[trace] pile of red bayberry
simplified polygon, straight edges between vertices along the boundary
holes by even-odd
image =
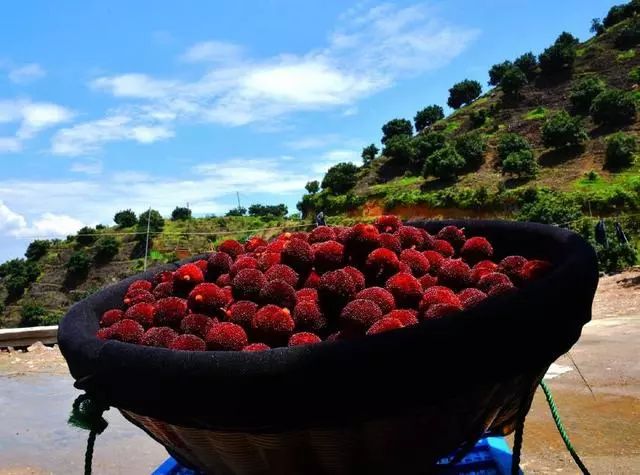
[[[261,351],[275,347],[313,344],[321,341],[356,338],[413,325],[422,320],[438,318],[472,307],[488,297],[514,291],[520,286],[546,273],[551,267],[550,262],[509,255],[497,263],[491,260],[494,252],[491,243],[484,237],[466,237],[463,229],[447,225],[434,236],[422,229],[405,225],[395,216],[382,216],[372,224],[358,224],[352,227],[318,227],[310,232],[283,233],[269,243],[258,237],[250,238],[244,245],[234,240],[226,240],[206,259],[183,265],[174,272],[159,272],[151,281],[137,280],[130,285],[123,300],[123,309],[111,309],[102,315],[97,337],[142,345],[194,351],[214,350]]]

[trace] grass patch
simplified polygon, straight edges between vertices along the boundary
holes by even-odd
[[[547,108],[540,106],[531,110],[521,117],[525,120],[542,120],[546,118],[549,112]]]
[[[576,57],[578,57],[579,58],[584,56],[587,51],[587,48],[585,47],[580,48],[576,49]]]
[[[618,62],[626,61],[635,57],[635,51],[634,49],[630,49],[630,50],[619,53],[616,58]]]
[[[443,131],[443,133],[447,134],[451,134],[457,130],[461,125],[460,121],[451,120],[447,122],[446,126]]]
[[[386,183],[370,186],[368,196],[385,196],[397,191],[405,191],[409,188],[414,188],[418,186],[423,182],[423,178],[416,176],[412,176],[408,177],[404,177],[392,180]]]

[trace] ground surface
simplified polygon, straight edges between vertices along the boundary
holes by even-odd
[[[640,474],[640,359],[636,356],[640,336],[640,269],[601,279],[594,306],[594,319],[585,328],[579,342],[570,352],[593,391],[593,396],[566,355],[562,357],[552,366],[546,380],[553,392],[567,430],[576,448],[593,474]],[[27,353],[0,353],[0,475],[82,473],[87,432],[66,425],[72,401],[79,394],[73,387],[64,362],[57,350],[37,347]],[[105,414],[110,426],[96,441],[94,473],[125,474],[147,474],[167,457],[165,450],[112,409]],[[526,421],[522,463],[525,473],[578,473],[557,433],[542,393],[538,392]]]

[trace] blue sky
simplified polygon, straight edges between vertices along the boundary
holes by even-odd
[[[285,202],[293,212],[308,180],[321,178],[326,168],[340,161],[359,162],[362,146],[379,141],[381,124],[394,117],[412,118],[416,110],[432,103],[445,105],[449,86],[468,77],[486,84],[489,66],[530,50],[539,54],[563,29],[586,40],[591,18],[602,17],[614,2],[602,0],[459,0],[385,3],[330,0],[297,2],[276,0],[248,2],[129,2],[112,0],[108,2],[7,2],[0,23],[0,259],[21,255],[33,236],[65,236],[83,225],[110,224],[115,211],[129,207],[138,212],[152,206],[167,215],[175,206],[189,204],[196,215],[222,213],[236,204],[235,192],[239,191],[243,204]]]

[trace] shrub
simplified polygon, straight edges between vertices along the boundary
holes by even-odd
[[[630,244],[623,244],[619,242],[613,236],[608,240],[609,244],[607,248],[599,244],[595,244],[596,253],[600,270],[607,273],[614,273],[622,271],[636,264],[637,260],[637,255],[635,250]]]
[[[565,225],[570,222],[577,219],[581,216],[581,211],[579,206],[576,202],[565,196],[554,192],[547,191],[545,192],[539,192],[537,198],[534,202],[524,204],[521,208],[517,215],[517,219],[523,221],[530,221],[548,224]]]
[[[368,146],[363,148],[361,155],[362,159],[365,166],[370,164],[376,157],[379,151],[379,150],[373,143]],[[313,194],[314,192],[309,191]]]
[[[181,207],[177,206],[172,212],[171,217],[171,219],[175,221],[178,220],[187,220],[191,219],[192,215],[192,211],[189,208],[185,207]]]
[[[455,149],[464,159],[467,165],[474,168],[478,167],[482,164],[487,145],[486,141],[482,135],[476,132],[470,132],[465,134],[461,134],[455,141]]]
[[[27,286],[32,282],[36,280],[40,273],[40,269],[34,261],[21,259],[12,259],[0,265],[0,275],[3,279],[3,284],[7,291],[9,298],[16,298],[22,295]]]
[[[525,75],[528,81],[534,79],[537,73],[538,63],[536,56],[531,52],[527,52],[519,57],[514,61],[514,65],[522,71]]]
[[[630,3],[623,4],[612,6],[603,21],[603,25],[607,28],[616,24],[626,19],[631,17],[635,14],[640,12],[640,3],[636,0],[632,0]]]
[[[240,207],[233,208],[226,212],[225,216],[230,217],[236,217],[245,216],[247,212],[247,209],[243,207],[239,206]]]
[[[91,264],[91,261],[89,257],[85,252],[80,250],[75,252],[70,256],[69,260],[66,265],[67,271],[67,275],[73,277],[83,277],[87,275]]]
[[[587,135],[580,123],[579,117],[572,117],[565,111],[560,111],[549,118],[541,128],[543,144],[547,147],[560,148],[576,146],[581,144],[587,139]]]
[[[592,170],[585,174],[586,179],[591,182],[596,182],[599,177],[598,173],[593,170]]]
[[[140,214],[138,218],[138,224],[137,231],[139,232],[146,233],[147,227],[149,227],[150,232],[157,233],[162,231],[164,227],[164,220],[160,213],[156,210],[150,209]]]
[[[527,149],[528,150],[522,150],[509,154],[506,159],[502,163],[502,170],[504,174],[512,174],[521,177],[533,177],[537,175],[539,168],[538,164],[534,156],[532,151]]]
[[[635,120],[636,112],[636,106],[632,95],[623,91],[614,88],[603,91],[594,98],[590,110],[591,117],[596,124],[613,125],[622,125],[630,123]]]
[[[97,240],[97,233],[94,228],[85,226],[79,230],[76,236],[76,240],[78,244],[85,246],[85,245],[89,245],[93,243]]]
[[[504,161],[510,154],[518,151],[531,149],[529,142],[523,137],[515,133],[506,133],[500,137],[497,148],[499,161]]]
[[[114,217],[114,221],[118,226],[123,227],[129,227],[133,226],[137,224],[137,218],[135,214],[130,208],[126,210],[122,210],[117,212]]]
[[[609,137],[606,143],[605,167],[611,169],[615,169],[627,167],[633,164],[637,150],[637,145],[636,138],[632,135],[622,132],[618,132]]]
[[[630,80],[635,84],[640,84],[640,67],[636,66],[629,71],[628,76],[629,80]]]
[[[539,56],[539,63],[542,73],[546,75],[552,75],[567,69],[571,69],[575,60],[576,54],[576,47],[578,40],[569,33],[563,32],[556,40],[553,45],[544,50]]]
[[[418,132],[430,126],[434,123],[444,118],[444,113],[442,108],[438,105],[431,105],[417,112],[414,118],[414,122],[416,131]]]
[[[623,27],[615,38],[614,43],[615,47],[619,49],[628,49],[633,47],[640,42],[640,21],[635,21]]]
[[[392,138],[386,142],[385,147],[383,151],[383,155],[387,156],[397,164],[403,167],[410,167],[415,159],[415,154],[414,141],[419,141],[422,135],[418,135],[415,139],[410,136],[405,135],[401,135]]]
[[[25,257],[30,261],[36,261],[45,255],[50,247],[50,241],[46,240],[35,240],[30,243],[25,253]]]
[[[318,192],[320,188],[320,184],[317,180],[313,180],[306,183],[305,188],[309,194],[314,194]],[[363,152],[363,159],[364,157],[364,150]]]
[[[488,111],[485,109],[480,109],[478,110],[472,110],[469,116],[470,123],[472,128],[476,128],[480,127],[485,124],[488,117]]]
[[[426,159],[423,171],[424,177],[433,176],[443,179],[454,179],[462,171],[465,166],[465,159],[457,152],[453,146],[448,145],[433,153]]]
[[[505,71],[500,82],[500,87],[506,95],[513,98],[518,97],[521,90],[527,83],[526,74],[516,67],[511,67]]]
[[[513,63],[507,60],[501,63],[495,64],[491,67],[488,73],[489,75],[489,79],[488,84],[495,86],[499,84],[502,80],[504,75],[507,71],[513,67]]]
[[[449,89],[449,97],[447,103],[451,108],[457,109],[465,104],[469,104],[481,94],[482,90],[481,84],[474,80],[464,80],[453,85],[453,87]]]
[[[424,166],[425,160],[433,153],[443,148],[446,144],[446,136],[440,132],[431,132],[427,134],[422,134],[414,138],[413,142],[415,162],[418,169]]]
[[[41,318],[46,314],[46,310],[42,306],[37,304],[34,302],[25,302],[21,307],[20,313],[21,317],[20,326],[22,327],[41,326]]]
[[[271,205],[253,204],[248,208],[248,212],[250,216],[259,217],[285,217],[288,213],[288,208],[285,204]]]
[[[590,31],[590,32],[596,34],[594,35],[598,36],[605,32],[605,27],[600,19],[601,18],[593,18],[591,22]]]
[[[330,189],[335,194],[342,194],[354,187],[357,180],[356,174],[358,170],[357,166],[351,163],[340,163],[329,168],[322,181],[321,185],[322,189]]]
[[[382,126],[383,137],[382,137],[381,141],[384,145],[389,140],[394,137],[405,135],[406,136],[411,136],[413,133],[413,129],[412,125],[410,121],[406,119],[393,119]]]
[[[106,236],[99,239],[95,246],[96,253],[94,258],[98,261],[109,261],[119,253],[120,244],[118,240],[111,236]]]
[[[603,80],[593,76],[589,76],[578,81],[572,87],[569,97],[571,105],[571,110],[573,114],[587,115],[594,99],[607,88]]]

